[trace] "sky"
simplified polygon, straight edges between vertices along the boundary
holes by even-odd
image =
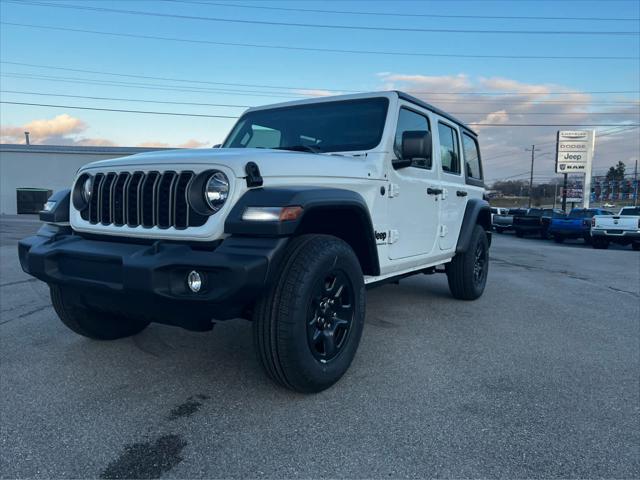
[[[640,129],[625,125],[640,124],[640,2],[636,0],[587,1],[533,1],[427,0],[423,1],[87,0],[0,0],[0,142],[24,143],[24,130],[31,131],[31,143],[48,144],[190,147],[207,148],[222,141],[244,108],[313,96],[391,89],[402,89],[472,124],[479,133],[487,181],[528,178],[531,145],[536,144],[535,182],[554,179],[555,131],[597,123],[594,173],[599,174],[618,161],[624,161],[631,171],[640,151]],[[178,116],[74,109],[69,107],[184,113],[204,116]],[[19,105],[5,102],[34,103],[54,106]],[[541,124],[545,126],[512,126],[516,124]]]

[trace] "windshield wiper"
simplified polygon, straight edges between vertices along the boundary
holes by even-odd
[[[308,145],[294,145],[292,146],[276,147],[275,149],[305,152],[316,153],[321,153],[322,151],[320,148]]]

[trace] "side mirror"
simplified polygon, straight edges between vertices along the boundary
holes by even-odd
[[[401,147],[402,159],[394,160],[393,165],[395,169],[409,167],[412,163],[413,159],[421,159],[425,161],[428,166],[431,162],[432,152],[432,141],[431,132],[425,131],[404,131],[402,137],[402,149]]]

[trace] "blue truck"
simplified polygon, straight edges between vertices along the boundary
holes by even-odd
[[[596,215],[614,215],[609,211],[597,208],[573,208],[567,217],[558,217],[552,218],[548,230],[549,236],[553,237],[554,241],[561,244],[566,239],[575,239],[582,238],[587,243],[591,243],[591,218]]]

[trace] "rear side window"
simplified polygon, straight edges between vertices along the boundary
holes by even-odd
[[[430,131],[430,125],[427,117],[412,110],[402,107],[399,112],[397,127],[394,144],[394,152],[399,159],[402,155],[402,137],[404,132],[409,131]],[[431,159],[416,159],[412,160],[412,166],[415,167],[429,169],[431,168]]]
[[[621,209],[620,214],[621,215],[640,215],[640,207],[626,207]]]
[[[473,178],[478,180],[482,180],[482,172],[478,145],[476,139],[463,132],[463,148],[465,164],[465,173],[467,177]]]
[[[460,174],[460,158],[458,136],[457,131],[451,127],[442,123],[438,123],[438,129],[440,144],[440,154],[442,170],[449,173]]]

